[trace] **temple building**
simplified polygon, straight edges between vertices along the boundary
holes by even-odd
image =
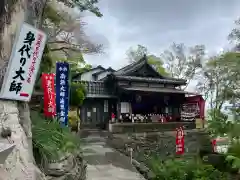
[[[94,67],[88,71],[78,74],[72,78],[73,81],[83,83],[87,91],[87,95],[81,108],[81,126],[109,128],[109,124],[114,125],[123,126],[137,124],[155,124],[159,126],[165,124],[175,124],[174,127],[179,125],[179,123],[192,130],[196,125],[195,121],[201,119],[203,122],[204,116],[204,110],[205,102],[202,97],[199,95],[181,90],[182,86],[186,85],[186,80],[166,77],[158,73],[153,66],[149,64],[146,55],[142,59],[124,67],[116,71],[111,68],[106,69],[101,66]]]

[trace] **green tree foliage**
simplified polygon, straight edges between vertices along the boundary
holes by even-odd
[[[240,96],[239,86],[240,84],[240,54],[238,50],[239,50],[240,40],[240,17],[239,19],[235,21],[235,27],[231,32],[229,35],[229,39],[233,41],[235,47],[232,52],[227,52],[223,53],[220,57],[216,58],[215,62],[214,63],[214,68],[217,67],[218,71],[221,71],[219,73],[222,78],[220,84],[221,88],[223,85],[222,92],[218,93],[220,97],[218,98],[226,101],[232,105],[231,111],[233,111],[235,115],[239,116],[239,104],[238,104]]]
[[[203,93],[208,100],[210,105],[211,110],[208,121],[209,129],[216,135],[228,135],[231,139],[240,137],[239,129],[240,125],[240,109],[239,105],[240,99],[240,53],[235,51],[234,47],[233,51],[225,52],[215,56],[209,58],[204,65],[202,69],[202,75],[198,80],[197,86],[200,92]],[[238,47],[240,38],[239,33],[239,21],[237,21],[237,28],[233,29],[233,30],[229,36],[231,40],[234,40],[236,47]],[[224,114],[228,112],[231,116],[227,118]],[[227,108],[223,107],[227,105]],[[223,113],[224,109],[226,112]],[[231,120],[231,122],[228,121]]]
[[[154,55],[149,53],[148,49],[145,46],[139,45],[138,44],[136,48],[132,47],[129,48],[126,53],[127,57],[130,62],[131,63],[139,60],[145,55],[147,55],[148,63],[152,65],[161,75],[165,76],[169,75],[168,74],[163,66],[163,61],[158,57]]]
[[[168,76],[169,75],[166,71],[166,69],[162,66],[164,65],[161,59],[158,57],[154,55],[149,55],[147,56],[148,60],[148,63],[152,65],[157,71],[158,72],[162,75],[164,76]]]
[[[77,83],[72,83],[71,85],[70,100],[70,106],[76,107],[80,107],[78,106],[82,105],[83,102],[85,98],[86,94],[86,90],[83,84]]]
[[[229,37],[230,40],[234,42],[232,43],[235,43],[236,47],[239,47],[240,41],[240,18],[236,20],[235,23],[236,26],[235,27],[231,32],[228,37]]]
[[[43,55],[42,57],[42,61],[41,61],[38,73],[35,85],[35,90],[40,90],[41,88],[41,75],[44,71],[46,73],[51,72],[52,69],[54,65],[53,64],[52,58],[50,53],[49,51],[49,47],[47,44],[44,49]]]
[[[218,56],[212,57],[209,59],[203,68],[202,78],[198,82],[197,86],[202,93],[205,93],[205,97],[209,97],[210,105],[211,109],[222,110],[224,103],[228,103],[228,104],[233,107],[229,109],[237,114],[239,112],[238,107],[238,103],[240,99],[240,90],[239,86],[240,82],[240,62],[239,64],[240,58],[240,54],[235,52],[227,52]]]
[[[131,47],[127,50],[126,54],[128,59],[130,62],[130,63],[135,62],[141,59],[144,55],[148,55],[149,54],[148,50],[145,46],[141,45],[137,45],[137,47]]]
[[[183,44],[177,44],[175,43],[171,45],[170,49],[164,51],[161,56],[163,60],[167,67],[167,71],[169,72],[172,77],[176,78],[185,79],[187,80],[187,85],[183,88],[185,89],[197,76],[200,73],[205,54],[205,46],[201,45],[197,45],[193,47],[187,47]]]
[[[95,14],[96,16],[101,17],[102,15],[97,7],[95,6],[98,1],[80,0],[82,1],[74,0],[73,1],[67,0],[59,0],[55,1],[47,1],[44,11],[42,19],[42,27],[48,36],[48,41],[45,47],[42,59],[38,73],[35,89],[39,89],[41,85],[40,77],[43,72],[48,73],[55,72],[55,65],[57,61],[65,61],[69,62],[71,69],[71,74],[77,73],[85,68],[89,68],[89,65],[84,62],[83,53],[91,54],[92,53],[100,53],[102,50],[102,45],[95,44],[89,40],[84,31],[83,27],[87,24],[81,21],[80,15],[76,12],[75,14],[76,7],[81,11],[89,11]],[[64,3],[66,6],[59,6],[59,2]]]
[[[236,129],[240,126],[239,111],[239,103],[240,97],[239,90],[240,71],[239,60],[239,53],[233,52],[227,52],[210,58],[205,64],[202,70],[202,75],[198,82],[197,86],[200,92],[205,94],[205,97],[208,99],[210,107],[210,111],[208,115],[208,128],[212,134],[216,136],[220,136],[227,135],[230,139],[235,138],[239,138],[240,136],[239,130]],[[226,105],[229,107],[226,110],[223,106]],[[226,115],[227,111],[231,116]],[[233,121],[229,121],[230,117],[234,117],[230,119]],[[224,112],[222,111],[227,110]]]
[[[57,1],[62,2],[67,6],[71,8],[75,8],[75,7],[79,9],[81,11],[89,11],[93,13],[98,17],[102,17],[103,16],[99,9],[96,5],[98,2],[98,0],[59,0]]]
[[[73,58],[69,58],[68,61],[70,64],[70,68],[71,66],[70,71],[71,77],[75,76],[76,74],[81,73],[88,70],[92,68],[93,67],[89,64],[85,63],[84,59],[82,55],[83,54],[79,54],[79,57]],[[77,60],[75,59],[78,58]]]
[[[69,112],[69,124],[72,130],[78,131],[78,126],[80,118],[80,106],[82,105],[85,98],[86,94],[87,93],[84,85],[79,83],[71,83],[70,94],[70,107],[72,111]]]
[[[77,5],[73,7],[71,6],[60,7],[58,3],[54,2],[49,2],[46,6],[44,17],[43,26],[44,30],[48,33],[48,43],[51,47],[50,51],[55,52],[62,53],[68,57],[75,53],[82,53],[99,53],[102,49],[102,45],[99,45],[92,42],[90,40],[84,31],[84,27],[86,23],[82,21],[82,18],[78,12],[74,10]],[[91,7],[86,5],[86,10]],[[94,3],[96,2],[91,2]]]
[[[77,7],[79,11],[89,11],[95,14],[96,16],[101,17],[102,15],[96,5],[99,2],[96,0],[61,0],[55,1],[48,1],[45,7],[42,20],[42,27],[48,36],[47,49],[44,53],[42,64],[42,67],[48,67],[53,71],[55,66],[56,61],[65,60],[63,61],[68,61],[72,64],[78,64],[85,63],[82,54],[85,53],[89,54],[102,52],[102,45],[96,44],[90,41],[84,31],[84,26],[87,24],[82,21],[79,13],[76,10]],[[47,70],[41,67],[40,72],[44,72]],[[59,2],[63,3],[65,5],[60,7]],[[48,63],[51,59],[52,63]]]
[[[240,145],[239,141],[235,141],[234,143],[233,141],[228,150],[228,155],[226,159],[230,164],[231,162],[232,168],[240,169]]]
[[[216,137],[221,136],[223,136],[230,132],[230,128],[232,123],[228,121],[227,122],[228,116],[220,111],[221,110],[215,109],[210,109],[209,112],[209,117],[207,122],[208,124],[208,129],[211,134],[212,135]]]

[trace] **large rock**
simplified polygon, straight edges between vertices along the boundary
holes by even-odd
[[[3,137],[0,137],[0,143],[10,144],[14,144],[15,147],[3,164],[0,165],[0,180],[42,180],[46,179],[45,175],[39,170],[35,164],[32,151],[32,138],[30,114],[29,108],[26,103],[19,103],[12,101],[8,101],[0,100],[0,133],[5,134]],[[25,21],[33,25],[38,27],[41,22],[43,8],[45,4],[46,0],[17,0],[13,1],[4,1],[1,3],[0,20],[1,24],[0,31],[0,87],[1,87],[12,49],[14,41],[16,37],[17,31],[23,21]],[[68,158],[56,166],[56,164],[52,164],[48,167],[52,174],[57,173],[61,175],[61,179],[58,177],[55,178],[59,180],[63,179],[68,180],[74,179],[75,180],[80,180],[84,179],[84,171],[80,171],[86,167],[81,159],[82,158],[70,156]],[[7,138],[6,133],[2,133],[4,129],[10,129],[11,136]],[[2,9],[7,10],[5,13]]]
[[[7,158],[5,162],[0,169],[1,173],[0,177],[4,180],[23,180],[21,179],[29,180],[40,180],[45,179],[45,177],[40,170],[36,167],[34,163],[34,159],[32,153],[32,147],[31,143],[32,139],[30,119],[30,116],[28,116],[29,120],[30,121],[26,122],[27,118],[26,119],[27,112],[28,107],[24,105],[21,109],[21,113],[19,113],[17,103],[8,101],[4,101],[0,100],[0,110],[1,114],[0,121],[1,126],[0,131],[2,131],[2,127],[11,129],[11,137],[8,139],[1,137],[0,142],[8,144],[11,143],[15,144],[15,147],[12,152]]]
[[[64,156],[53,162],[50,162],[45,165],[45,172],[48,176],[48,179],[51,180],[85,180],[86,178],[86,171],[87,163],[82,159],[82,155],[78,153],[74,154],[68,154]]]
[[[4,164],[0,164],[0,180],[41,180],[46,178],[41,172],[35,165],[32,153],[32,141],[31,124],[29,110],[28,105],[24,103],[20,103],[20,107],[19,108],[17,102],[0,100],[0,133],[2,133],[3,128],[10,128],[11,132],[11,137],[7,139],[5,136],[0,138],[0,142],[5,144],[14,143],[15,147],[12,152],[7,158]],[[42,14],[43,4],[43,0],[34,1],[30,0],[16,0],[14,1],[2,1],[1,6],[1,11],[0,20],[1,24],[0,31],[0,87],[2,86],[2,82],[4,77],[12,49],[14,41],[16,37],[17,31],[23,21],[31,22],[27,19],[32,19],[32,24],[36,25]],[[37,3],[38,8],[35,7]]]

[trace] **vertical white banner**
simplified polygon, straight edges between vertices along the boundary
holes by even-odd
[[[0,98],[7,99],[17,100],[22,101],[30,101],[32,93],[35,82],[36,77],[39,67],[44,49],[46,41],[46,34],[43,32],[28,24],[23,23],[21,27],[19,35],[15,41],[15,45],[12,50],[11,57],[8,66],[7,71],[5,75],[3,84],[1,90]]]

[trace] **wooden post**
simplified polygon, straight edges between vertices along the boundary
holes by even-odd
[[[132,105],[130,101],[129,103],[129,113],[132,121]]]
[[[117,101],[117,114],[116,121],[120,119],[121,111],[121,103],[119,98]]]

